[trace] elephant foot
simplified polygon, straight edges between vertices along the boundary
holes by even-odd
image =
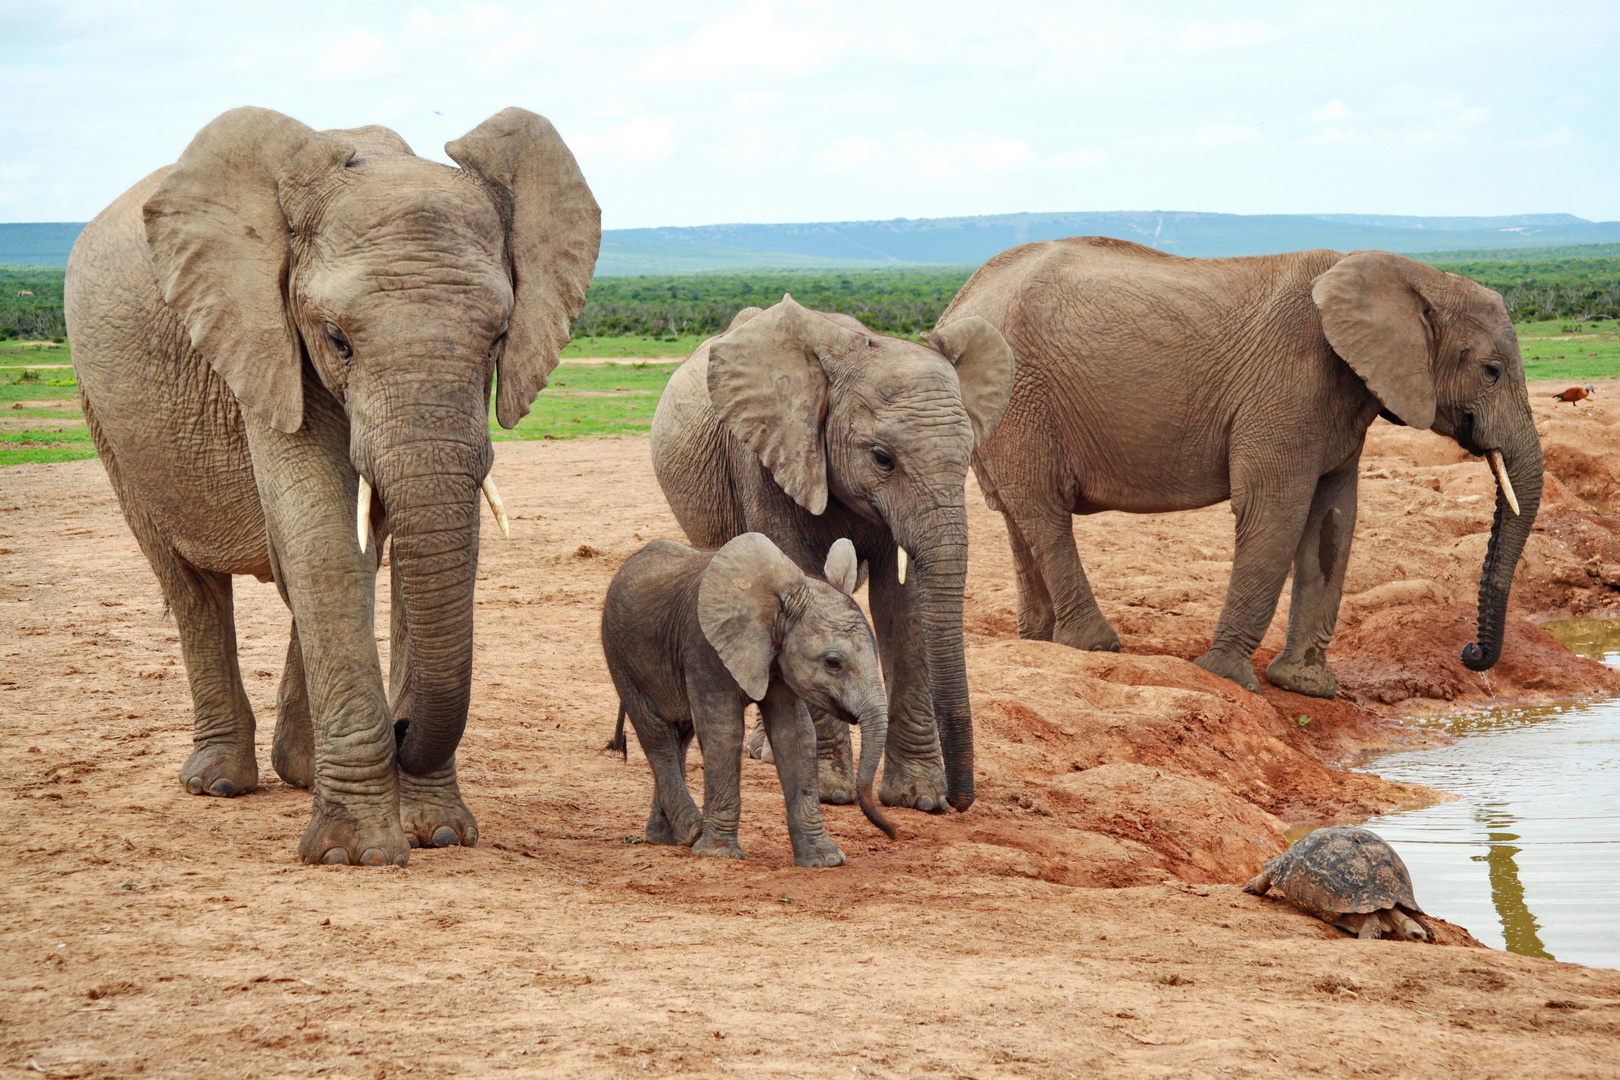
[[[1253,671],[1251,660],[1247,657],[1235,657],[1230,654],[1212,649],[1193,661],[1197,665],[1214,674],[1232,681],[1244,689],[1256,694],[1261,693],[1261,686]]]
[[[1278,655],[1267,667],[1267,678],[1275,686],[1304,695],[1322,698],[1334,698],[1337,690],[1337,679],[1320,656],[1291,657],[1285,652]]]
[[[312,732],[306,715],[301,724],[283,717],[278,718],[271,751],[271,763],[276,774],[286,783],[295,787],[307,789],[312,788],[314,779],[313,740]]]
[[[695,855],[745,860],[745,856],[735,837],[719,837],[705,830],[692,847],[692,851]]]
[[[251,740],[245,750],[223,743],[210,743],[196,746],[180,771],[180,783],[190,794],[232,797],[250,792],[257,787],[258,768]]]
[[[384,866],[406,866],[408,861],[410,846],[391,799],[386,807],[374,804],[365,807],[365,818],[356,814],[355,809],[329,800],[317,793],[312,818],[300,842],[299,853],[303,862],[314,864]]]
[[[803,852],[795,844],[795,865],[802,867],[833,867],[842,865],[847,861],[844,853],[828,839],[823,838]]]
[[[748,757],[767,763],[774,763],[774,754],[762,723],[756,723],[746,740],[744,749]]]
[[[411,847],[475,846],[478,838],[477,822],[462,800],[456,780],[454,759],[445,769],[428,775],[418,776],[400,770],[398,774],[400,797],[400,822]]]
[[[1117,632],[1099,615],[1097,619],[1075,626],[1056,627],[1049,640],[1084,651],[1094,651],[1119,652],[1121,646]]]
[[[879,789],[880,800],[884,805],[906,807],[932,813],[944,813],[948,806],[946,798],[947,788],[942,760],[913,761],[898,757],[891,748],[886,752],[884,777]]]
[[[694,808],[684,823],[672,822],[656,802],[650,811],[645,830],[645,836],[649,844],[688,847],[692,846],[702,834],[701,818]]]
[[[820,803],[836,805],[849,805],[856,801],[856,785],[852,761],[846,759],[818,759],[818,786]]]

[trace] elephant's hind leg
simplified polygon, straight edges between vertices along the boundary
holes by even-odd
[[[175,616],[193,701],[194,749],[180,770],[180,782],[191,794],[231,797],[257,788],[258,774],[254,745],[255,721],[240,675],[234,621],[231,575],[196,568],[142,526],[133,529],[156,573]]]
[[[1119,637],[1100,611],[1082,565],[1073,534],[1072,516],[1066,506],[1038,505],[1020,497],[1017,490],[1001,492],[1011,536],[1018,535],[1012,543],[1018,572],[1020,637],[1025,637],[1026,620],[1034,631],[1043,630],[1048,604],[1051,618],[1049,640],[1087,651],[1119,651]],[[1027,561],[1019,558],[1019,544],[1024,545]],[[1024,588],[1026,572],[1032,587]]]
[[[691,737],[691,728],[682,729],[658,716],[645,701],[632,695],[623,702],[627,713],[653,774],[654,792],[645,831],[647,842],[655,844],[690,847],[704,831],[702,817],[686,786],[685,771],[687,752]]]
[[[400,767],[398,774],[401,825],[411,847],[475,846],[478,836],[476,819],[462,799],[457,779],[455,756],[445,766],[429,774],[414,775]],[[411,715],[410,645],[401,577],[390,574],[391,616],[389,697],[391,714],[396,725]]]
[[[1357,514],[1357,469],[1353,467],[1319,479],[1304,532],[1294,555],[1292,589],[1287,644],[1267,668],[1267,679],[1281,688],[1316,697],[1333,698],[1337,688],[1336,678],[1326,664],[1325,653],[1333,637]]]
[[[314,743],[302,654],[296,623],[293,623],[277,704],[277,720],[273,739],[271,760],[274,770],[283,781],[295,787],[312,788],[314,779]]]

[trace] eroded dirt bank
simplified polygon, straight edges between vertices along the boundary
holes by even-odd
[[[1514,591],[1520,615],[1488,684],[1455,660],[1472,633],[1472,599],[1491,505],[1488,472],[1433,437],[1378,425],[1364,462],[1361,519],[1333,661],[1345,693],[1331,703],[1274,690],[1252,697],[1185,662],[1205,649],[1229,572],[1231,519],[1225,508],[1157,518],[1106,516],[1078,523],[1083,559],[1127,652],[1100,656],[1016,639],[1011,571],[999,520],[970,495],[973,552],[968,621],[981,799],[966,816],[895,812],[903,839],[889,843],[852,808],[829,808],[829,826],[851,864],[819,873],[792,868],[772,770],[753,762],[745,771],[744,864],[720,864],[636,843],[650,785],[642,762],[599,755],[615,706],[595,638],[600,598],[617,563],[650,538],[676,534],[638,440],[499,445],[499,480],[516,518],[513,542],[484,545],[473,712],[460,767],[484,840],[478,849],[417,852],[404,872],[299,867],[293,859],[309,796],[279,784],[261,753],[263,791],[230,801],[185,796],[174,778],[189,745],[189,703],[173,625],[95,461],[0,470],[0,801],[11,809],[0,887],[0,1067],[20,1075],[624,1075],[1295,1076],[1610,1076],[1620,1071],[1620,975],[1472,948],[1465,930],[1441,927],[1450,947],[1353,942],[1282,903],[1243,895],[1237,885],[1282,845],[1282,825],[1410,803],[1428,793],[1332,767],[1361,751],[1424,737],[1387,717],[1507,699],[1620,693],[1612,673],[1572,656],[1522,615],[1613,611],[1620,593],[1620,543],[1603,508],[1620,499],[1620,441],[1603,406],[1546,407],[1547,502]],[[271,586],[238,580],[242,662],[267,749],[287,618]],[[1259,663],[1281,645],[1282,611]]]

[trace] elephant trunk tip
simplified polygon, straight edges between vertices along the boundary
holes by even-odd
[[[1464,647],[1461,653],[1461,659],[1466,668],[1480,673],[1493,667],[1499,658],[1499,648],[1488,653],[1477,643],[1470,643]]]
[[[870,779],[858,786],[858,803],[863,813],[870,822],[882,831],[892,840],[897,838],[897,830],[890,820],[884,815],[873,797],[873,786]]]
[[[974,802],[976,797],[972,790],[964,792],[950,792],[947,796],[948,803],[958,812],[966,812]]]

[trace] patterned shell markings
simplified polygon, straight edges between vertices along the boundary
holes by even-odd
[[[1322,827],[1303,838],[1287,851],[1265,863],[1264,872],[1272,887],[1302,906],[1335,913],[1366,913],[1398,906],[1415,913],[1424,914],[1414,900],[1409,873],[1399,856],[1386,842],[1369,830],[1350,826]]]

